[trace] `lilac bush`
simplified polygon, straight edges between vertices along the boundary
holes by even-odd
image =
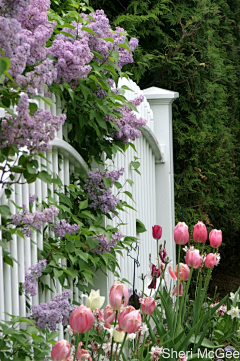
[[[40,260],[36,265],[30,267],[29,269],[29,273],[26,273],[25,276],[25,281],[22,286],[22,287],[25,292],[25,294],[29,294],[31,296],[35,296],[37,293],[37,283],[36,278],[38,278],[42,276],[42,271],[44,271],[46,267],[47,263],[47,261],[45,258],[44,260]]]
[[[118,181],[121,175],[122,176],[124,172],[124,168],[118,170],[99,172],[101,171],[92,172],[88,172],[88,178],[85,179],[84,184],[84,189],[87,193],[90,202],[89,205],[90,208],[97,209],[99,208],[102,212],[106,214],[110,211],[115,210],[120,200],[112,194],[112,189],[114,182]],[[104,183],[103,178],[111,178],[111,183],[108,190]]]

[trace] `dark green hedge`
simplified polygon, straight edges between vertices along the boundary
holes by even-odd
[[[129,35],[137,37],[141,43],[135,54],[135,62],[128,70],[132,71],[132,76],[142,88],[157,86],[180,92],[180,99],[174,103],[173,109],[176,221],[183,220],[192,226],[200,219],[209,226],[209,230],[213,227],[224,230],[224,243],[238,241],[240,224],[239,208],[240,204],[239,163],[239,104],[240,40],[239,24],[240,16],[240,0],[148,0],[113,1],[109,0],[92,0],[89,4],[96,9],[103,8],[115,26],[121,26],[128,31]]]

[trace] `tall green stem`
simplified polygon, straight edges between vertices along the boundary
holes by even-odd
[[[180,316],[182,313],[182,317],[181,320],[184,321],[184,317],[185,313],[186,305],[188,293],[189,288],[191,279],[192,277],[193,271],[193,267],[191,267],[190,272],[189,278],[188,279],[187,284],[182,297],[180,308]]]
[[[159,255],[159,241],[157,238],[157,258],[158,270],[160,268]]]
[[[126,331],[124,338],[124,339],[122,343],[120,351],[118,356],[117,361],[119,361],[120,357],[122,353],[123,348],[128,334]]]
[[[110,361],[112,361],[113,351],[114,338],[112,335],[111,346]],[[115,319],[114,324],[114,328],[115,328],[117,320],[117,317],[118,311],[116,311]]]
[[[105,329],[104,333],[101,343],[100,348],[99,346],[99,351],[97,361],[99,361],[100,355],[102,348],[102,347],[106,334],[107,331]]]
[[[74,357],[73,361],[77,360],[76,359],[76,358],[78,347],[80,340],[80,336],[78,333],[75,337],[75,350]]]

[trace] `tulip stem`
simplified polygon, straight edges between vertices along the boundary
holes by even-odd
[[[181,314],[182,312],[182,323],[184,323],[184,318],[186,306],[188,292],[189,288],[192,275],[193,271],[193,267],[191,267],[190,272],[190,273],[187,283],[185,290],[184,294],[183,292],[182,301],[180,307],[180,316]]]
[[[159,239],[157,239],[157,258],[158,270],[160,268],[159,255]]]
[[[110,361],[112,361],[113,351],[114,338],[112,334],[111,347]],[[118,312],[116,309],[116,312],[114,324],[114,329],[116,326],[117,320],[117,316]]]
[[[175,310],[177,311],[178,306],[179,302],[179,271],[180,257],[181,247],[182,246],[178,245],[178,256],[177,271],[177,299],[175,305]]]
[[[126,332],[122,343],[120,351],[118,356],[117,361],[119,361],[123,348],[127,337],[128,333]]]
[[[78,347],[80,340],[80,336],[78,333],[75,338],[75,350],[74,357],[73,361],[77,360],[76,359],[76,358]]]
[[[88,348],[88,340],[89,336],[89,332],[90,331],[86,332],[86,336],[85,347]]]
[[[99,361],[100,355],[102,348],[102,347],[106,334],[107,331],[105,329],[104,333],[101,343],[100,348],[99,346],[99,351],[97,361]]]

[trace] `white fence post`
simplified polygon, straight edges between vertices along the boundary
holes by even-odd
[[[150,105],[153,112],[154,120],[154,133],[158,141],[161,148],[161,152],[163,155],[163,160],[156,164],[156,214],[157,224],[162,226],[163,229],[162,240],[166,240],[166,249],[168,254],[172,259],[174,267],[176,263],[175,245],[173,237],[173,231],[175,224],[174,199],[174,181],[173,158],[173,146],[172,123],[172,102],[179,97],[179,93],[155,87],[151,87],[144,90],[143,92]]]

